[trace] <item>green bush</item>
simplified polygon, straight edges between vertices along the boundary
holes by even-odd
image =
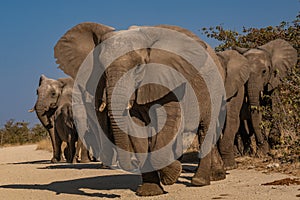
[[[9,144],[20,144],[35,143],[43,139],[48,137],[48,133],[42,125],[38,124],[35,125],[31,128],[28,127],[29,123],[25,122],[16,122],[13,120],[8,120],[4,126],[4,127],[0,129],[0,146],[3,146]]]

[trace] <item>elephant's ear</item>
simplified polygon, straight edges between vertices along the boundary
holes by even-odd
[[[226,98],[228,99],[235,95],[239,88],[241,88],[247,81],[249,77],[250,73],[250,69],[248,61],[245,57],[236,51],[232,50],[229,50],[217,53],[218,56],[223,68],[224,68],[225,74],[225,80],[224,82],[226,94]]]
[[[56,80],[60,82],[64,85],[63,86],[69,85],[67,86],[73,87],[74,83],[74,79],[70,78],[72,77],[69,77],[65,78],[60,78]]]
[[[272,72],[268,87],[269,90],[273,90],[275,88],[281,83],[281,79],[285,77],[286,76],[288,71],[296,64],[297,60],[297,51],[286,41],[282,39],[276,39],[264,45],[259,47],[259,48],[264,50],[270,53],[271,57],[272,67]]]
[[[41,85],[43,81],[47,79],[47,78],[43,73],[40,77],[39,82],[39,87]]]
[[[97,45],[102,41],[102,36],[105,34],[114,30],[114,28],[100,24],[87,22],[76,25],[65,33],[56,44],[54,48],[54,56],[57,60],[57,64],[59,64],[59,68],[64,71],[67,75],[70,75],[74,80],[78,70],[80,66],[86,57],[94,48]]]

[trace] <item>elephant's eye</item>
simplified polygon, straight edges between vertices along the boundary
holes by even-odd
[[[265,69],[261,72],[264,74],[266,74],[267,71]]]
[[[52,92],[51,95],[53,97],[55,97],[56,93],[54,92]]]

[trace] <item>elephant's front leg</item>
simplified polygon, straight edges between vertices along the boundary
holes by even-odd
[[[220,139],[219,144],[220,153],[223,160],[225,169],[228,170],[233,169],[237,167],[237,165],[235,161],[234,150],[234,142],[235,136],[238,131],[240,122],[240,111],[242,107],[244,95],[244,91],[243,86],[238,92],[236,96],[231,99],[226,105],[226,111],[227,111],[225,128],[223,133],[223,137]]]
[[[142,181],[143,181],[142,185],[139,186],[136,192],[137,195],[140,196],[151,196],[160,195],[166,193],[163,189],[160,183],[160,179],[157,171],[154,171],[152,172],[143,173],[142,176]]]
[[[210,185],[211,169],[211,150],[205,157],[201,158],[201,159],[198,165],[198,168],[194,176],[191,181],[192,185],[197,186],[201,186]]]
[[[160,159],[168,159],[171,154],[177,154],[174,152],[162,151],[161,149],[167,145],[176,135],[178,133],[181,121],[181,115],[180,106],[178,102],[173,102],[164,103],[164,108],[167,114],[166,118],[167,120],[163,127],[161,131],[152,138],[151,144],[156,144],[150,146],[151,151],[160,151]],[[180,175],[182,170],[182,166],[180,161],[176,160],[167,166],[159,170],[161,181],[163,185],[171,185],[175,183],[178,179]],[[162,161],[154,158],[151,158],[153,166],[159,166]]]
[[[78,140],[76,136],[75,135],[71,135],[73,136],[70,136],[70,139],[68,143],[70,144],[68,144],[69,150],[69,159],[66,161],[70,163],[75,163],[77,162],[75,154],[76,152],[76,141]]]
[[[55,135],[54,131],[54,127],[50,128],[48,130],[50,136],[52,147],[53,152],[53,156],[51,160],[52,163],[55,163],[60,161],[61,157],[56,155],[58,155],[58,151],[57,153],[58,149],[56,147]]]
[[[212,148],[210,152],[203,158],[201,158],[197,171],[192,179],[192,184],[196,186],[202,186],[209,185],[211,181],[215,181],[222,180],[226,178],[226,172],[224,168],[224,165],[217,148],[216,146],[212,146]]]
[[[54,138],[53,136],[54,140],[54,143],[55,141],[53,150],[54,155],[52,159],[51,160],[52,163],[56,163],[60,161],[61,159],[61,147],[62,141],[60,137],[59,137],[57,132],[55,128],[53,128]]]

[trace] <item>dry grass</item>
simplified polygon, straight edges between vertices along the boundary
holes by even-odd
[[[244,157],[240,157],[236,158],[237,163],[239,169],[255,169],[264,173],[268,174],[273,172],[277,172],[281,173],[290,174],[295,176],[300,177],[300,162],[296,161],[297,162],[287,163],[283,163],[276,159],[270,158],[272,157],[258,158],[246,156],[242,156]]]
[[[46,138],[42,140],[37,143],[37,147],[36,150],[45,150],[51,152],[52,152],[52,146],[51,142],[49,138]]]
[[[36,150],[45,150],[51,152],[52,152],[53,148],[52,150],[52,146],[50,138],[46,138],[37,143],[37,146]],[[66,147],[66,143],[64,141],[62,144],[62,150]]]

